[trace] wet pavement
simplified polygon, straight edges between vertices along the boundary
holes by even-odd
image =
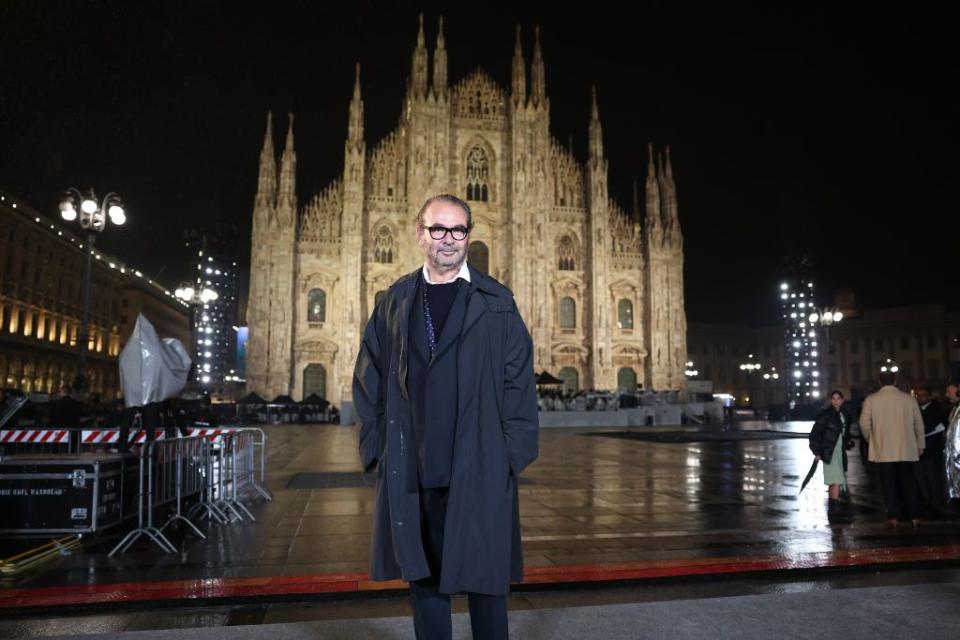
[[[960,556],[957,522],[928,522],[919,527],[889,528],[884,521],[878,486],[854,451],[850,457],[851,523],[831,526],[826,519],[826,493],[820,473],[800,496],[798,487],[812,460],[804,438],[791,436],[809,430],[809,423],[745,423],[734,428],[753,433],[725,436],[714,430],[702,438],[676,434],[685,429],[639,427],[632,431],[662,434],[661,442],[622,436],[622,429],[542,429],[540,459],[526,471],[519,492],[526,565],[529,584],[654,578],[923,561],[954,560]],[[370,478],[360,474],[355,428],[326,425],[269,426],[267,483],[275,498],[271,503],[255,497],[246,502],[258,520],[230,525],[204,525],[209,541],[175,531],[176,554],[166,554],[142,539],[128,553],[106,557],[118,536],[89,541],[84,551],[57,560],[0,588],[0,616],[11,615],[11,607],[74,601],[80,603],[276,595],[291,592],[290,584],[310,584],[298,592],[313,594],[374,589],[381,585],[365,584],[373,502]],[[138,588],[146,597],[129,597]]]

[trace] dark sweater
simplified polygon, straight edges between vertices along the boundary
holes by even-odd
[[[407,382],[411,400],[411,423],[417,450],[419,485],[425,488],[447,487],[450,483],[458,404],[458,340],[465,314],[469,285],[460,280],[447,284],[429,285],[421,278],[417,288],[418,299],[426,291],[436,342],[435,350],[431,351],[427,336],[425,310],[422,303],[411,306],[410,335],[411,344]]]
[[[435,330],[437,340],[439,340],[443,327],[448,316],[450,309],[463,280],[457,277],[454,281],[440,284],[432,284],[424,282],[426,288],[429,307]]]

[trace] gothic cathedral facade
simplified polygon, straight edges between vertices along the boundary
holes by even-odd
[[[470,202],[474,218],[468,261],[510,287],[534,340],[536,368],[563,379],[569,388],[683,390],[685,386],[686,342],[683,272],[683,247],[670,154],[656,157],[649,146],[644,213],[634,187],[633,209],[629,214],[609,196],[600,116],[594,91],[589,133],[589,158],[583,163],[550,134],[550,109],[538,32],[528,76],[518,26],[509,93],[479,68],[450,87],[441,17],[430,77],[422,16],[402,113],[397,128],[371,148],[366,147],[359,64],[350,107],[342,176],[303,204],[296,197],[293,115],[289,119],[285,145],[277,164],[270,114],[260,160],[258,185],[253,214],[251,269],[248,309],[247,388],[269,399],[284,393],[298,399],[314,392],[338,405],[350,402],[352,373],[363,327],[380,296],[397,278],[423,264],[414,236],[414,215],[429,195],[451,192]]]

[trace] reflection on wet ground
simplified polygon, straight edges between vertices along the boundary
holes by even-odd
[[[542,429],[540,458],[526,473],[520,492],[525,558],[528,567],[778,556],[788,560],[806,554],[892,547],[953,544],[960,525],[935,521],[917,528],[884,526],[878,487],[854,450],[850,457],[849,485],[853,509],[853,523],[830,526],[826,516],[826,494],[819,471],[810,486],[799,496],[800,483],[812,460],[804,438],[780,437],[759,440],[725,439],[702,442],[657,442],[598,436],[596,429]],[[85,552],[61,559],[7,586],[31,587],[210,578],[214,579],[366,572],[374,492],[359,472],[355,427],[284,425],[269,428],[268,485],[276,498],[271,502],[249,501],[257,522],[229,525],[207,525],[211,534],[207,542],[180,532],[175,555],[139,541],[129,552],[109,559],[106,555],[116,538],[90,543]],[[736,429],[806,432],[810,423],[762,423],[737,424]]]

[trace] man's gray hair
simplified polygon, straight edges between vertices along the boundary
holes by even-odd
[[[439,201],[454,205],[459,207],[466,213],[468,230],[472,229],[472,212],[468,204],[463,200],[451,194],[440,194],[428,198],[418,212],[416,219],[416,223],[418,227],[423,224],[423,218],[428,207],[435,202]]]

